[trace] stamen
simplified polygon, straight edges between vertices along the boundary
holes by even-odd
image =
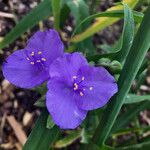
[[[41,62],[41,60],[37,60],[37,62]]]
[[[38,51],[39,56],[41,54],[43,53],[40,51]]]
[[[93,90],[93,87],[88,88],[91,90]]]
[[[77,79],[77,76],[74,76],[71,78],[76,79]]]
[[[34,56],[34,52],[33,52],[29,55]]]
[[[74,83],[74,90],[77,90],[78,88],[78,87],[77,83]]]
[[[86,80],[85,79],[84,75],[82,78],[82,81]]]
[[[41,58],[42,61],[46,61],[46,58]]]
[[[29,61],[30,59],[27,57],[26,59]]]
[[[80,94],[80,96],[83,96],[84,95],[81,91]]]
[[[34,62],[30,62],[31,65],[34,65]]]
[[[83,91],[85,91],[85,88],[83,88]]]

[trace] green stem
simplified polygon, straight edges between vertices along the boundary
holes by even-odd
[[[102,147],[109,134],[114,123],[124,102],[125,98],[127,95],[134,79],[142,63],[146,53],[148,50],[150,46],[150,21],[150,7],[149,7],[146,12],[142,22],[135,38],[132,46],[130,51],[128,55],[124,66],[119,79],[118,82],[119,91],[118,92],[116,96],[112,98],[110,102],[104,112],[100,122],[95,133],[93,137],[93,142],[101,147]]]
[[[61,0],[52,0],[52,10],[54,18],[54,27],[58,32],[60,29],[60,10],[61,4]]]
[[[29,136],[29,137],[23,148],[23,150],[48,150],[53,143],[55,141],[59,134],[59,129],[55,126],[51,129],[47,129],[46,126],[48,114],[47,110],[44,109],[38,119],[30,135]]]

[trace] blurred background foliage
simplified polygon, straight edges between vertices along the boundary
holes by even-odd
[[[0,1],[0,16],[2,13],[0,31],[0,42],[1,64],[7,56],[15,50],[23,47],[30,36],[37,30],[44,30],[48,28],[54,28],[59,32],[64,43],[66,52],[81,51],[86,57],[91,65],[103,66],[113,74],[118,82],[119,88],[118,94],[112,98],[110,103],[105,107],[89,112],[87,117],[82,125],[78,129],[69,131],[60,131],[53,122],[50,116],[45,109],[45,100],[46,86],[44,83],[42,86],[29,91],[23,89],[19,90],[8,83],[1,77],[1,99],[0,103],[2,110],[0,115],[1,119],[1,136],[0,147],[7,150],[7,144],[13,145],[12,148],[21,149],[26,140],[28,135],[30,136],[22,150],[39,150],[56,149],[58,148],[67,150],[90,149],[120,149],[140,149],[146,150],[150,149],[150,97],[149,57],[150,35],[150,15],[149,0],[125,0],[121,1],[117,0],[55,0],[32,1],[24,0],[26,1],[16,3],[12,1]],[[13,119],[24,128],[19,133],[23,133],[23,141],[20,141],[15,130],[9,121],[9,115],[14,116],[17,120]],[[28,112],[30,120],[26,126],[23,122],[23,119]],[[16,6],[21,6],[18,4],[24,4],[25,12],[22,12],[23,6],[17,11]],[[32,131],[30,135],[29,134],[33,125],[38,115],[39,117]],[[11,107],[5,106],[10,100],[14,103]],[[11,140],[5,135],[9,133],[10,138],[15,137],[17,140]],[[31,2],[32,6],[29,12],[27,8]],[[8,13],[4,14],[6,5]],[[39,113],[42,109],[40,117]],[[15,107],[15,102],[17,106]],[[20,113],[20,115],[15,114]]]

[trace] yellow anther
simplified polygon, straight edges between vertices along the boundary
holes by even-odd
[[[42,61],[46,61],[46,58],[41,58]]]
[[[84,95],[83,92],[80,92],[80,96],[83,96]]]
[[[78,87],[77,83],[74,83],[74,90],[77,90],[78,88]]]
[[[86,80],[85,79],[84,75],[82,78],[82,81]]]
[[[34,56],[34,52],[30,52],[32,53],[29,55]]]
[[[37,60],[37,62],[41,62],[41,60]]]
[[[38,51],[39,56],[41,54],[43,53],[40,51]]]
[[[25,59],[30,60],[28,57]]]
[[[88,88],[91,90],[93,90],[93,87]]]
[[[74,76],[71,78],[76,79],[77,79],[77,76]]]
[[[30,62],[31,65],[34,65],[34,62]]]

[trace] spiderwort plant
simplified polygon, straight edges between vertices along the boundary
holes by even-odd
[[[3,65],[3,74],[7,80],[8,80],[15,85],[24,88],[31,88],[40,84],[49,79],[49,67],[52,62],[58,57],[62,56],[63,55],[64,47],[56,30],[49,30],[43,32],[39,31],[34,34],[29,40],[26,47],[24,49],[16,51],[6,59],[6,61]]]
[[[51,65],[49,69],[49,73],[51,77],[48,82],[48,91],[46,97],[46,105],[49,112],[51,114],[54,121],[60,128],[67,129],[73,129],[80,125],[85,118],[88,111],[91,110],[96,109],[105,105],[109,100],[117,91],[118,89],[114,79],[107,70],[102,67],[94,67],[89,65],[84,56],[77,52],[72,54],[64,54],[64,56],[60,57],[54,61]]]
[[[70,54],[67,53],[63,54],[63,45],[58,34],[55,30],[49,30],[44,32],[38,31],[29,41],[25,49],[17,51],[8,57],[6,61],[3,65],[3,73],[6,79],[12,83],[20,87],[27,88],[31,88],[40,84],[44,82],[44,81],[48,81],[48,91],[46,97],[46,106],[54,121],[60,128],[65,129],[73,129],[79,126],[85,118],[88,111],[104,106],[108,101],[117,91],[117,85],[114,78],[109,74],[107,70],[102,67],[94,67],[89,65],[87,61],[82,54],[77,52]]]

